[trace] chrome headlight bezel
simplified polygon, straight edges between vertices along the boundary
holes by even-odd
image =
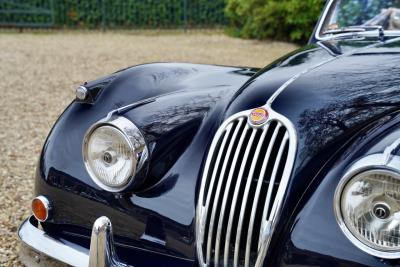
[[[84,135],[82,150],[84,164],[87,171],[94,183],[104,190],[111,192],[121,192],[137,182],[136,180],[138,172],[143,168],[148,158],[148,150],[144,136],[136,125],[127,118],[118,116],[119,117],[108,117],[93,124]],[[92,134],[99,128],[105,126],[112,127],[121,134],[122,134],[129,145],[130,151],[133,160],[127,183],[120,186],[111,186],[107,185],[101,181],[92,170],[88,161],[88,142]]]
[[[384,259],[396,259],[400,258],[400,248],[397,250],[387,250],[380,247],[374,246],[363,240],[350,230],[350,228],[346,223],[342,211],[342,197],[343,191],[351,180],[355,179],[361,175],[369,175],[373,173],[380,174],[384,173],[400,180],[400,171],[398,167],[400,164],[400,156],[392,156],[389,161],[387,155],[383,154],[372,154],[361,159],[351,166],[342,178],[336,188],[334,195],[334,211],[337,223],[344,234],[356,247],[369,254]]]

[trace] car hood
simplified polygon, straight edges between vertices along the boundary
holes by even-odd
[[[400,107],[400,43],[398,39],[393,39],[385,43],[381,43],[365,41],[334,41],[319,43],[317,47],[310,47],[285,59],[278,62],[271,68],[267,68],[249,81],[232,100],[226,114],[226,118],[240,111],[254,108],[264,105],[272,96],[265,97],[265,92],[273,91],[271,105],[272,109],[288,118],[294,125],[298,140],[298,148],[291,181],[288,186],[286,203],[292,203],[286,207],[287,213],[292,212],[304,192],[321,169],[332,156],[350,141],[352,136],[364,128]]]
[[[324,148],[352,131],[356,131],[367,124],[400,107],[400,43],[398,42],[389,46],[383,45],[376,47],[352,51],[352,54],[339,57],[301,75],[282,91],[272,103],[272,108],[290,119],[295,125],[298,135],[300,145],[299,150],[299,165],[316,156]]]

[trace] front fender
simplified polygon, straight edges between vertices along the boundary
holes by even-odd
[[[75,100],[59,118],[46,141],[41,156],[36,179],[36,195],[46,195],[52,202],[54,207],[53,218],[43,225],[45,230],[75,241],[77,235],[82,238],[77,241],[87,248],[91,226],[98,217],[107,215],[112,221],[121,258],[129,257],[129,252],[124,256],[124,249],[131,247],[145,249],[191,261],[195,260],[194,234],[195,198],[198,179],[209,143],[218,127],[229,100],[254,71],[246,68],[241,68],[185,64],[149,64],[135,67],[116,73],[116,77],[103,88],[93,104],[81,103]],[[105,117],[110,111],[137,102],[141,103],[132,109],[125,109],[120,115],[130,119],[142,130],[150,151],[150,162],[146,180],[140,189],[128,190],[115,194],[103,190],[94,183],[85,169],[82,154],[82,145],[85,134],[92,124]],[[92,87],[96,84],[88,83]]]
[[[400,264],[400,260],[383,260],[365,253],[350,242],[340,229],[335,217],[334,208],[334,193],[341,179],[351,165],[359,159],[371,154],[381,153],[390,145],[400,137],[400,114],[398,111],[387,115],[370,124],[355,135],[344,145],[334,152],[328,161],[312,180],[302,196],[289,219],[281,230],[281,238],[277,240],[269,258],[274,258],[272,266],[322,266],[335,265],[339,262],[349,266],[396,266]]]

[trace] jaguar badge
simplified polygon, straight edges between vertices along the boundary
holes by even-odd
[[[265,123],[268,119],[269,115],[267,110],[263,108],[257,108],[253,110],[252,110],[249,117],[250,123],[254,125],[261,125]]]

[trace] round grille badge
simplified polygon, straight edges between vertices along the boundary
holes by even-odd
[[[261,125],[265,123],[268,119],[269,115],[267,110],[263,108],[257,108],[253,110],[252,110],[249,117],[250,122],[255,125]]]

